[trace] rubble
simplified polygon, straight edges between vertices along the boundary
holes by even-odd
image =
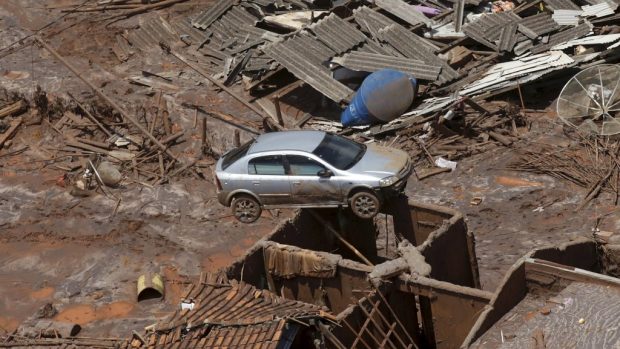
[[[213,270],[226,265],[226,273],[203,273],[200,278],[162,276],[167,295],[150,314],[141,312],[110,331],[105,317],[82,325],[119,338],[76,337],[56,322],[76,296],[93,313],[123,293],[124,282],[100,281],[81,292],[79,281],[110,270],[85,265],[73,274],[64,270],[40,274],[57,281],[62,277],[72,282],[48,291],[44,280],[35,287],[52,293],[44,301],[63,299],[51,306],[33,331],[2,331],[3,347],[56,347],[140,348],[239,345],[323,345],[330,348],[527,346],[533,340],[539,347],[578,344],[605,347],[618,339],[591,331],[602,320],[613,322],[615,308],[597,302],[587,309],[580,307],[585,299],[617,299],[617,249],[611,218],[599,231],[598,224],[613,215],[620,196],[618,141],[605,135],[584,135],[565,125],[562,141],[534,138],[547,130],[535,130],[546,117],[535,95],[554,92],[579,70],[620,60],[617,4],[587,0],[497,1],[300,1],[226,0],[210,2],[110,0],[71,5],[42,5],[50,13],[65,16],[40,30],[7,30],[0,59],[4,63],[2,87],[18,94],[0,93],[0,167],[8,184],[0,188],[1,226],[10,231],[1,243],[19,236],[17,248],[29,243],[78,243],[72,249],[108,242],[123,253],[91,257],[124,266],[114,272],[129,273],[136,254],[150,260],[171,260],[189,275],[212,264]],[[385,225],[385,256],[379,255],[379,219],[367,226],[336,210],[299,211],[260,242],[244,241],[249,231],[255,239],[283,219],[277,212],[265,212],[258,228],[240,228],[214,206],[211,173],[216,157],[262,132],[305,128],[327,130],[367,143],[378,143],[407,150],[417,168],[409,194],[455,207],[465,202],[471,221],[488,221],[469,230],[458,211],[415,203],[403,209],[397,201],[388,203]],[[416,78],[419,87],[413,103],[395,120],[344,128],[338,117],[352,102],[367,74],[383,69],[397,69]],[[510,262],[542,242],[521,232],[537,224],[550,231],[544,239],[567,239],[569,224],[579,218],[595,226],[589,240],[531,251],[510,269],[496,291],[492,281],[483,289],[477,260],[484,262],[485,280],[501,278]],[[518,186],[540,183],[509,198],[489,188],[494,176],[480,177],[482,171],[509,171],[565,181],[571,197],[552,197],[550,181],[527,177]],[[25,186],[36,184],[55,188],[22,194],[29,200],[14,200],[23,175]],[[210,259],[214,246],[240,259],[231,265]],[[11,257],[4,268],[24,268],[38,262]],[[565,338],[544,326],[560,323],[574,330]],[[91,35],[98,54],[78,54]],[[477,168],[471,163],[496,152],[493,162]],[[94,236],[62,234],[69,225]],[[30,292],[34,285],[18,286],[9,281],[12,292]],[[204,185],[209,191],[198,198],[178,192],[193,192]],[[72,46],[71,26],[86,37]],[[38,244],[27,255],[49,257]],[[558,293],[576,303],[552,303]],[[504,226],[502,220],[508,219],[533,222]],[[0,316],[0,329],[17,327]],[[455,178],[471,177],[470,187],[455,182]],[[41,71],[50,70],[56,78],[46,80]],[[564,311],[577,313],[568,323]],[[36,213],[29,202],[41,200]],[[30,71],[26,67],[27,55],[33,56]],[[502,192],[518,191],[505,183]],[[102,291],[106,282],[117,287]],[[180,296],[178,285],[189,286]],[[145,224],[144,232],[131,226]]]

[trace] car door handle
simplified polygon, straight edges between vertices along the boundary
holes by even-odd
[[[292,184],[296,185],[300,185],[302,183],[299,181],[293,181]]]
[[[253,181],[251,182],[255,185],[259,185],[260,183],[260,181]]]

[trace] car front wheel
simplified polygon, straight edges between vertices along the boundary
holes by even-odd
[[[237,220],[243,223],[251,223],[256,221],[260,217],[262,210],[258,201],[252,197],[247,195],[239,195],[234,198],[231,205],[233,214]]]
[[[351,196],[350,202],[350,206],[353,213],[359,217],[364,219],[368,219],[372,218],[379,212],[380,206],[380,202],[376,195],[370,192],[366,191],[360,191]]]

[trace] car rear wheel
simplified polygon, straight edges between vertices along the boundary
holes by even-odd
[[[364,219],[368,219],[372,218],[379,212],[380,206],[380,202],[376,195],[368,191],[360,191],[351,196],[350,202],[350,206],[353,213],[359,217]]]
[[[231,205],[233,214],[237,220],[243,223],[251,223],[256,221],[260,217],[262,210],[258,201],[254,198],[248,195],[239,195],[234,198]]]

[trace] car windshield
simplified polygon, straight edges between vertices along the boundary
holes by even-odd
[[[254,142],[254,140],[252,140],[247,142],[241,146],[237,148],[232,150],[226,154],[224,155],[222,163],[222,169],[224,170],[239,159],[246,155],[246,154],[250,147]]]
[[[326,134],[324,138],[313,152],[316,155],[338,169],[342,170],[346,170],[352,167],[361,159],[365,152],[367,146],[355,142],[340,136],[330,134]]]

